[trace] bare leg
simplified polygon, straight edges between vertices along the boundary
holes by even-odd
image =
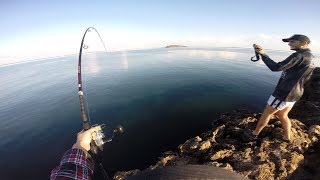
[[[265,107],[264,111],[257,124],[254,132],[253,133],[254,135],[258,135],[268,123],[270,119],[271,115],[275,114],[275,113],[280,110],[278,110],[274,108],[267,104],[266,109]]]
[[[285,140],[290,140],[291,138],[291,122],[288,116],[288,114],[292,108],[293,107],[288,107],[284,109],[277,112],[276,115],[280,118],[278,119],[282,122],[281,123],[283,130],[283,136]]]

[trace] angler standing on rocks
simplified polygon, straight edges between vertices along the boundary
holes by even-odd
[[[282,124],[283,132],[283,140],[287,141],[291,141],[291,123],[288,114],[292,108],[295,102],[300,99],[303,94],[304,86],[305,83],[310,77],[314,68],[312,61],[313,57],[308,47],[310,43],[310,39],[304,35],[296,34],[286,39],[282,39],[283,42],[288,42],[290,49],[296,51],[284,60],[284,61],[277,63],[270,59],[262,47],[258,45],[254,45],[255,52],[259,54],[264,62],[271,71],[283,71],[277,85],[274,91],[267,102],[267,105],[262,114],[259,120],[255,129],[249,137],[256,137],[263,129],[268,123],[272,115],[277,115]]]

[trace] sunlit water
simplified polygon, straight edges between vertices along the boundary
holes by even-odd
[[[186,140],[210,129],[212,121],[217,118],[220,113],[240,109],[248,109],[254,111],[261,112],[279,77],[279,73],[274,73],[267,69],[261,61],[254,63],[249,60],[253,53],[251,49],[224,48],[206,49],[178,48],[174,49],[159,49],[123,52],[90,54],[83,57],[86,91],[92,124],[106,123],[109,127],[106,131],[107,136],[116,125],[121,124],[125,129],[125,133],[104,146],[104,165],[107,171],[111,174],[116,171],[143,168],[155,163],[162,152],[169,150],[176,150],[177,146]],[[76,137],[76,133],[82,129],[77,84],[77,55],[60,58],[26,63],[0,67],[0,128],[0,157],[0,179],[48,179],[52,168],[58,165],[60,159],[64,152],[74,144]],[[270,56],[282,61],[289,52],[271,52]]]

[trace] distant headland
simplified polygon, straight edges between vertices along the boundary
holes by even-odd
[[[164,48],[173,48],[182,47],[186,47],[188,46],[180,45],[169,45]]]

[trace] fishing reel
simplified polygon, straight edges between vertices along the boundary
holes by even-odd
[[[93,127],[97,127],[97,131],[96,129],[92,134],[92,138],[93,142],[91,144],[91,151],[96,154],[98,153],[98,148],[101,151],[103,151],[103,145],[108,142],[111,142],[115,136],[123,133],[124,132],[124,128],[120,125],[119,125],[113,130],[112,135],[110,138],[106,139],[105,140],[105,136],[103,132],[103,128],[105,128],[105,127],[104,123],[103,125],[93,125]]]

